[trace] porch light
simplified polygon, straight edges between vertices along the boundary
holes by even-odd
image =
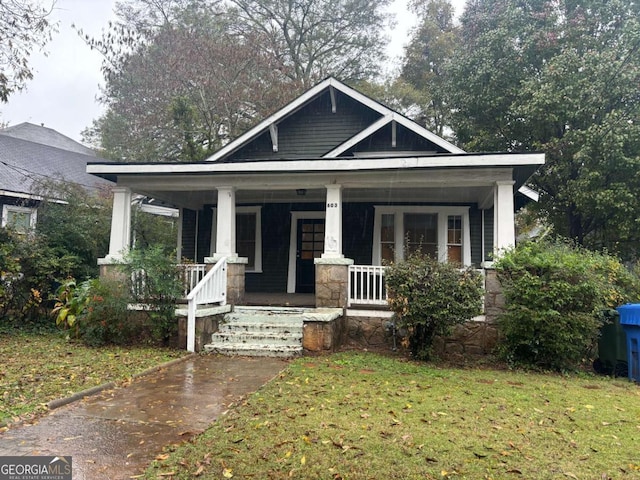
[[[306,189],[296,189],[296,192],[298,196],[305,196],[307,191]]]

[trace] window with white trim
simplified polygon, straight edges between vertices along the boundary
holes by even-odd
[[[262,249],[261,226],[261,206],[240,206],[236,208],[236,252],[238,256],[247,258],[246,272],[262,273]],[[217,213],[214,206],[213,213],[211,240],[211,255],[215,254],[217,224]]]
[[[469,207],[437,206],[375,206],[373,258],[373,263],[377,265],[401,260],[411,251],[419,251],[433,256],[441,261],[449,261],[465,265],[471,265],[471,254],[469,224]]]
[[[34,208],[25,207],[10,205],[3,205],[2,218],[2,227],[10,227],[21,233],[27,233],[35,228],[37,216],[37,210]]]

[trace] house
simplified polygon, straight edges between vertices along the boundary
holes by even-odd
[[[37,219],[37,207],[43,199],[42,193],[47,184],[52,181],[70,182],[91,190],[112,184],[110,181],[95,177],[86,172],[87,163],[98,160],[93,150],[52,129],[28,123],[22,123],[17,125],[0,129],[0,207],[2,211],[2,227],[9,224],[24,230],[34,227]]]
[[[315,306],[344,308],[357,288],[344,279],[358,270],[354,266],[379,267],[385,262],[402,259],[407,249],[420,248],[444,261],[454,261],[479,268],[489,265],[497,252],[515,243],[514,208],[519,189],[544,161],[543,153],[467,153],[414,122],[331,77],[323,81],[203,161],[195,163],[120,163],[90,162],[86,171],[104,179],[116,182],[110,250],[100,264],[107,266],[121,259],[130,242],[130,198],[134,191],[180,207],[179,257],[212,264],[223,258],[233,266],[234,274],[242,278],[229,302],[240,303],[246,293],[315,293]],[[380,294],[380,289],[372,287],[363,303]],[[380,270],[364,269],[369,279],[381,276]]]

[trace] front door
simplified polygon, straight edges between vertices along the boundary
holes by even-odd
[[[320,257],[324,250],[324,243],[325,219],[298,219],[297,224],[296,276],[296,287],[295,291],[298,293],[315,293],[315,270],[314,259]]]

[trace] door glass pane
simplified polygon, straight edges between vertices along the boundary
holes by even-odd
[[[437,257],[437,214],[406,213],[404,216],[404,231],[407,244],[407,253],[417,252],[418,251],[433,257]]]

